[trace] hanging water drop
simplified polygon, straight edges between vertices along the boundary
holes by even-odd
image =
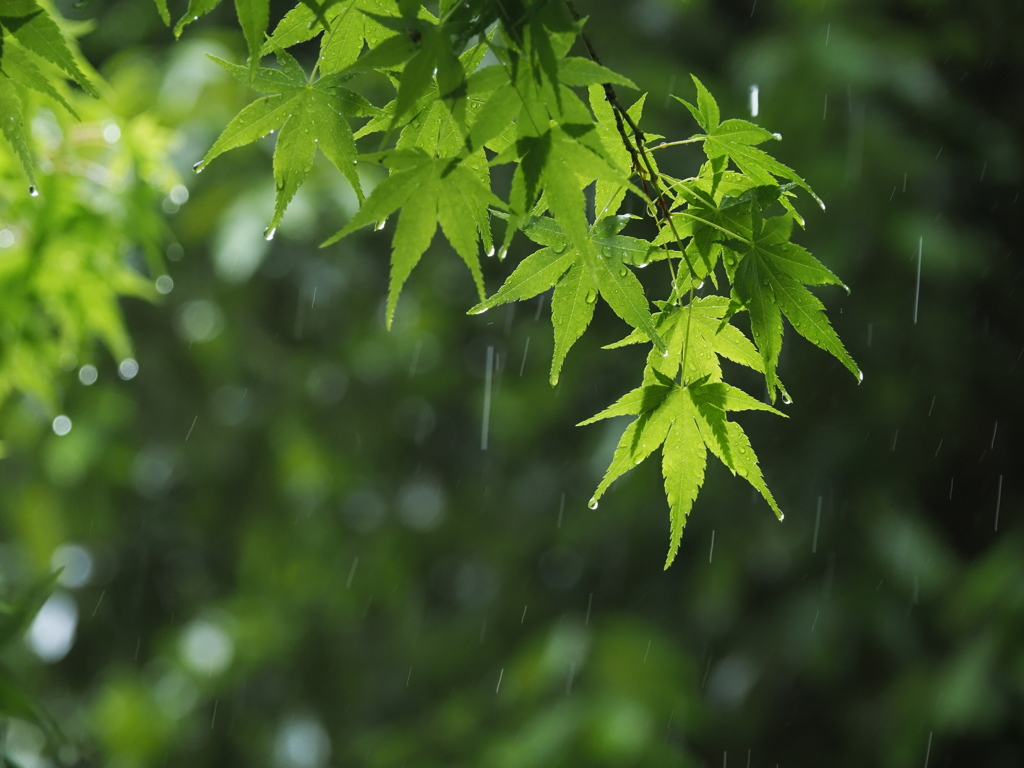
[[[39,194],[38,189],[33,185],[29,185],[28,192],[31,197],[37,197]]]
[[[380,231],[385,227],[386,223],[386,218],[381,220],[376,224],[375,231]]]
[[[773,138],[777,140],[782,140],[782,136],[781,134],[776,132],[777,133],[772,133]]]
[[[202,161],[198,161],[192,166],[192,170],[197,174],[202,172],[203,168]]]
[[[495,254],[495,249],[493,246],[487,251],[486,256],[489,258],[494,256]]]
[[[588,507],[592,510],[596,510],[598,507],[598,501],[594,498],[593,498],[588,502]]]
[[[862,371],[858,371],[858,383],[861,383],[864,379],[864,375]]]
[[[559,379],[558,375],[557,374],[550,376],[549,381],[550,386],[554,387],[558,385]]]
[[[274,238],[276,231],[276,227],[268,228],[264,233],[264,237],[266,241],[270,241]]]
[[[474,315],[478,315],[486,312],[489,307],[485,306],[481,307],[477,307],[470,310],[468,314]]]

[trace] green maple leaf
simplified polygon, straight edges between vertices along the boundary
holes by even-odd
[[[261,50],[269,19],[269,0],[235,0],[236,13],[246,41],[249,55],[249,67],[250,79],[254,78],[259,66]]]
[[[651,348],[647,361],[648,376],[656,372],[671,379],[677,376],[685,358],[686,368],[681,377],[684,383],[700,380],[715,382],[723,380],[719,356],[761,372],[764,370],[762,360],[753,343],[736,327],[723,320],[731,304],[727,298],[719,296],[709,296],[696,299],[688,306],[678,306],[659,302],[662,311],[654,315],[655,325],[667,348],[666,354]],[[604,347],[608,349],[649,341],[644,333],[634,330],[630,335],[620,341]]]
[[[774,217],[763,221],[759,211],[754,208],[751,212],[750,240],[738,244],[739,263],[734,269],[732,294],[734,310],[741,307],[749,311],[752,333],[762,357],[766,382],[772,399],[779,385],[776,372],[782,341],[782,315],[786,316],[797,332],[816,345],[835,356],[860,381],[863,377],[861,371],[848,353],[829,322],[822,304],[804,285],[844,284],[806,250],[788,241],[792,222],[789,217]]]
[[[168,26],[170,25],[171,19],[167,3],[167,0],[154,0],[158,12],[164,24]]]
[[[481,298],[485,295],[479,259],[479,241],[486,226],[488,207],[504,205],[481,181],[476,172],[457,158],[435,158],[419,148],[382,153],[381,161],[391,166],[392,174],[376,187],[350,222],[322,245],[328,245],[364,226],[381,222],[397,210],[401,209],[392,243],[391,270],[386,324],[390,327],[402,287],[432,241],[439,223],[446,237],[470,270]]]
[[[189,0],[189,4],[184,14],[175,25],[173,32],[176,38],[180,37],[185,27],[215,9],[219,4],[221,0]]]
[[[288,205],[311,168],[317,148],[341,171],[362,200],[362,191],[355,164],[357,156],[353,135],[345,116],[365,116],[377,111],[360,96],[342,85],[347,78],[336,74],[309,82],[299,64],[287,52],[279,51],[277,55],[282,69],[259,68],[252,79],[253,87],[269,95],[256,100],[241,110],[194,169],[199,173],[216,157],[224,152],[253,142],[275,131],[279,131],[273,159],[274,174],[277,191],[274,212],[267,230],[268,239],[272,237]],[[238,79],[249,83],[249,69],[211,57]]]
[[[687,108],[704,131],[704,152],[710,160],[725,157],[731,160],[739,170],[760,184],[777,184],[776,177],[785,178],[807,191],[823,209],[824,204],[807,183],[792,169],[776,160],[756,146],[766,141],[781,138],[763,128],[744,120],[730,119],[720,123],[719,108],[714,98],[698,78],[692,76],[697,89],[698,97],[696,106],[678,97],[674,97]]]
[[[660,350],[666,350],[648,311],[648,302],[639,281],[629,267],[657,257],[658,251],[644,241],[616,234],[622,223],[619,217],[603,220],[590,228],[586,236],[587,249],[578,249],[555,220],[549,217],[539,217],[532,220],[523,231],[529,237],[545,247],[523,260],[497,293],[471,309],[470,313],[475,314],[507,302],[529,300],[553,286],[552,319],[554,334],[554,349],[550,377],[552,385],[557,383],[566,354],[591,321],[599,294],[620,318],[643,333]]]
[[[283,17],[262,47],[263,55],[304,42],[324,32],[320,44],[320,69],[325,75],[342,71],[356,62],[365,44],[372,49],[394,35],[394,29],[388,24],[382,23],[381,19],[401,19],[401,11],[392,0],[326,0],[315,9],[309,2],[296,6]],[[420,8],[418,19],[437,22],[426,9]],[[416,49],[413,45],[409,50],[409,56]],[[406,44],[412,43],[406,35]]]
[[[726,417],[729,411],[762,410],[784,416],[780,412],[732,386],[705,378],[684,387],[679,386],[671,379],[654,370],[649,378],[645,373],[645,384],[625,395],[608,408],[583,422],[580,426],[615,416],[626,415],[638,416],[623,432],[608,469],[596,489],[589,505],[594,508],[611,483],[662,447],[662,471],[671,520],[670,545],[664,568],[669,568],[676,555],[687,517],[703,483],[708,450],[733,472],[744,478],[759,492],[780,519],[784,517],[765,483],[749,440],[739,425]]]
[[[55,65],[74,81],[87,93],[95,98],[99,98],[99,92],[80,69],[72,53],[57,24],[48,12],[34,0],[5,0],[0,6],[0,27],[29,51]]]
[[[36,183],[34,171],[34,164],[28,142],[28,138],[24,118],[24,106],[11,79],[0,71],[0,116],[0,128],[5,138],[10,144],[21,162],[32,189],[34,189]]]
[[[601,142],[613,163],[619,168],[631,168],[632,157],[623,143],[622,138],[617,128],[616,118],[610,103],[606,100],[604,89],[597,86],[591,86],[589,90],[589,101],[591,109],[597,119],[597,132]],[[595,210],[595,217],[599,219],[618,210],[627,192],[627,186],[599,180],[596,185],[594,206]],[[645,94],[626,111],[635,122],[639,125],[646,96]]]

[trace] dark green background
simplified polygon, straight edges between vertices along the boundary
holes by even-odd
[[[669,518],[655,461],[631,471],[592,511],[586,507],[623,423],[573,427],[638,382],[643,350],[600,351],[626,329],[606,308],[570,355],[557,389],[546,383],[552,341],[546,302],[464,316],[475,295],[463,266],[439,237],[410,282],[390,334],[383,323],[389,231],[361,233],[323,251],[315,246],[351,216],[354,201],[334,169],[319,165],[264,255],[261,234],[272,208],[271,142],[225,155],[188,183],[192,197],[170,220],[181,249],[168,252],[175,289],[161,305],[126,304],[141,372],[123,383],[108,358],[92,388],[66,377],[64,407],[75,428],[59,439],[38,407],[14,402],[0,414],[10,455],[0,463],[0,532],[6,576],[13,584],[47,570],[54,545],[73,541],[91,549],[97,567],[93,583],[70,592],[80,608],[76,643],[65,659],[47,667],[19,649],[8,658],[77,745],[60,755],[98,766],[923,766],[1024,766],[1024,536],[1021,477],[1024,328],[1020,319],[1024,94],[1024,5],[1011,2],[813,0],[577,2],[602,61],[648,90],[646,128],[678,140],[697,128],[668,92],[692,98],[691,71],[718,96],[724,116],[746,117],[748,86],[759,85],[762,125],[784,136],[772,151],[811,183],[829,210],[802,201],[808,229],[796,237],[853,289],[820,291],[836,327],[866,375],[859,386],[837,362],[788,331],[780,371],[794,399],[785,421],[754,412],[741,418],[786,518],[781,525],[747,485],[714,467],[694,508],[675,566],[663,573]],[[149,108],[182,132],[176,158],[185,173],[251,95],[202,56],[208,50],[240,61],[244,48],[228,4],[174,43],[147,1],[95,2],[64,13],[99,23],[80,45],[117,90],[122,115]],[[198,626],[231,639],[231,663],[211,676],[189,666],[183,643]],[[487,348],[496,356],[487,451],[480,450]],[[512,265],[486,263],[491,291]],[[697,169],[698,155],[675,155],[679,175]],[[735,380],[759,395],[758,381],[733,368]],[[918,244],[922,243],[918,318],[914,323]]]

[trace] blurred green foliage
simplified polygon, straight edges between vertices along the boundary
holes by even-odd
[[[2,749],[21,764],[322,766],[597,765],[1020,765],[1024,740],[1024,541],[1020,479],[1024,329],[1018,312],[1022,110],[1021,10],[1003,2],[645,2],[581,6],[604,61],[651,92],[645,115],[656,133],[685,118],[668,100],[692,70],[718,95],[725,113],[742,114],[756,82],[763,122],[783,134],[779,159],[799,169],[829,206],[808,217],[807,243],[853,288],[834,320],[866,377],[857,389],[839,364],[821,373],[819,353],[793,345],[779,366],[796,403],[783,427],[751,432],[768,481],[789,513],[781,525],[723,473],[709,472],[703,514],[691,520],[674,569],[661,572],[666,515],[657,472],[643,466],[621,480],[592,512],[585,505],[622,428],[567,429],[631,386],[636,359],[598,349],[620,337],[617,319],[598,313],[595,340],[581,342],[553,394],[547,384],[546,302],[466,319],[476,291],[454,257],[424,265],[385,332],[386,242],[372,233],[321,252],[314,246],[350,218],[356,203],[328,164],[316,164],[270,244],[261,235],[274,203],[263,142],[187,178],[189,201],[172,214],[167,269],[175,287],[161,304],[123,302],[140,372],[128,381],[116,375],[122,352],[75,351],[99,370],[90,387],[55,366],[46,380],[74,428],[59,437],[38,397],[10,397],[0,413],[9,456],[0,463],[0,573],[6,598],[63,563],[58,598],[77,606],[74,640],[64,657],[44,663],[23,643],[5,649],[4,662],[60,724],[70,743],[47,742],[26,720],[8,720]],[[148,3],[95,1],[65,15],[100,20],[80,44],[111,88],[103,110],[75,125],[151,120],[144,137],[176,136],[171,158],[183,179],[248,95],[204,56],[242,59],[244,40],[218,27],[220,9],[175,44]],[[479,449],[487,347],[496,357],[488,450]],[[177,182],[170,176],[146,205],[153,211]]]

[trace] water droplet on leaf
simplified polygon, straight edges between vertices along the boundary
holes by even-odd
[[[193,171],[198,174],[202,172],[203,168],[202,167],[202,161],[200,161],[195,163],[192,167]]]
[[[598,502],[596,499],[592,498],[588,503],[588,507],[592,510],[596,510],[598,507]]]
[[[276,232],[276,228],[268,228],[264,233],[265,240],[269,241],[273,240]]]
[[[585,298],[588,303],[593,303],[596,301],[597,295],[596,291],[592,290],[588,290]]]
[[[37,197],[39,194],[38,189],[33,185],[29,185],[28,192],[31,197]]]

